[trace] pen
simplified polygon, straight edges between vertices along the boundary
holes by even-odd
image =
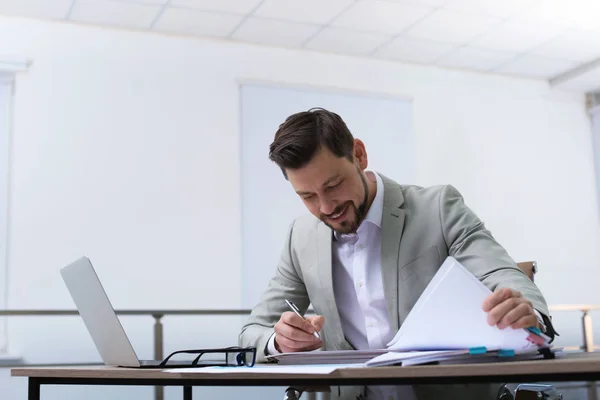
[[[285,301],[291,310],[301,318],[305,320],[306,320],[301,314],[299,311],[299,310],[295,304],[290,301],[286,299],[285,300]],[[314,331],[313,334],[316,338],[320,340],[320,336],[317,331]]]

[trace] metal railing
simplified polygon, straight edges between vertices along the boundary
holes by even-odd
[[[117,315],[130,316],[150,316],[154,317],[153,336],[154,359],[163,360],[164,338],[163,334],[164,330],[162,320],[164,316],[246,316],[250,314],[251,309],[215,309],[209,310],[115,310]],[[600,305],[574,304],[576,305],[557,305],[549,307],[551,312],[569,312],[578,311],[582,313],[582,345],[578,346],[565,347],[565,350],[577,350],[589,352],[600,349],[594,343],[591,311],[600,310]],[[76,316],[80,314],[77,310],[0,310],[0,317],[31,316]],[[35,364],[31,363],[3,363],[0,367],[46,366],[76,365],[73,363]],[[164,400],[163,386],[155,386],[155,400]],[[314,393],[307,393],[309,399],[316,398]]]
[[[567,312],[578,311],[582,313],[582,346],[575,346],[565,347],[565,350],[582,350],[586,352],[592,352],[600,349],[600,346],[596,346],[594,343],[592,321],[592,317],[589,311],[600,310],[600,305],[582,304],[573,304],[571,305],[566,304],[562,305],[557,305],[549,307],[549,312]]]

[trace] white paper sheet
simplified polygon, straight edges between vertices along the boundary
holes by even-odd
[[[252,367],[213,367],[191,368],[176,368],[163,370],[164,372],[175,373],[247,373],[257,373],[288,374],[329,374],[338,369],[345,368],[350,368],[363,367],[363,364],[329,364],[327,365],[288,365],[284,366],[276,365],[256,365]]]
[[[483,300],[492,292],[453,257],[448,257],[430,282],[401,326],[397,334],[388,345],[389,349],[398,351],[466,349],[473,347],[485,347],[489,350],[508,349],[520,350],[537,347],[526,339],[530,333],[524,329],[507,328],[502,330],[487,323],[487,315],[482,309]]]
[[[392,365],[401,363],[403,364],[409,360],[415,359],[419,359],[431,361],[440,358],[465,354],[469,354],[467,350],[447,350],[443,351],[424,351],[402,352],[389,352],[367,361],[365,365],[369,367]]]
[[[267,356],[267,360],[276,360],[280,365],[325,364],[348,364],[363,363],[379,355],[384,354],[389,350],[385,349],[379,349],[377,350],[346,350],[324,351],[295,352],[291,353],[285,353]]]

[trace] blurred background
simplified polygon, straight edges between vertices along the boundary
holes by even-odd
[[[600,159],[600,2],[591,0],[0,0],[0,310],[76,310],[58,270],[82,255],[90,257],[116,310],[241,310],[253,307],[274,272],[288,224],[306,210],[276,166],[268,160],[268,147],[279,124],[291,113],[322,106],[341,115],[355,136],[365,141],[371,168],[406,185],[453,184],[516,261],[537,261],[536,281],[550,305],[558,336],[555,345],[594,351],[600,319],[592,310],[600,301],[600,239],[598,186]],[[8,365],[100,362],[100,357],[78,315],[13,315],[0,318],[0,386],[3,399],[25,399],[28,384],[24,378],[11,378]],[[246,316],[165,315],[161,320],[164,327],[164,355],[176,349],[235,345]],[[134,387],[43,387],[44,399],[80,398],[153,399],[155,389]],[[139,358],[154,357],[153,315],[120,316]],[[282,398],[282,388],[195,388],[193,392],[213,398]],[[180,388],[166,388],[165,399],[180,398]],[[590,394],[583,390],[574,399]]]

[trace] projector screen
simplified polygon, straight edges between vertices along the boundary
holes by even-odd
[[[287,88],[254,84],[241,85],[241,160],[242,254],[242,308],[251,308],[257,303],[275,271],[288,228],[295,217],[308,213],[303,203],[283,176],[280,169],[268,159],[269,146],[279,125],[291,114],[315,107],[322,107],[339,114],[344,120],[355,137],[361,139],[365,144],[369,159],[369,167],[403,184],[414,184],[415,174],[414,139],[412,133],[411,104],[409,100],[372,95]]]

